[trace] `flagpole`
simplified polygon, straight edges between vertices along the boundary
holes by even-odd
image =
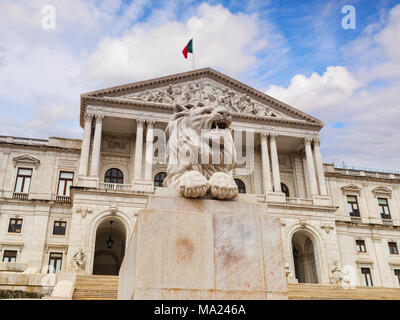
[[[195,68],[195,60],[194,51],[195,51],[193,47],[193,39],[192,41],[192,50],[193,60],[192,58],[193,66],[193,71]]]

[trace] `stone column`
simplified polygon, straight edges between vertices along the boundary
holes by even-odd
[[[94,177],[98,177],[99,173],[100,153],[101,142],[102,130],[102,125],[104,118],[104,116],[100,114],[96,114],[95,117],[96,121],[94,137],[93,143],[92,158],[91,165],[90,176]]]
[[[260,138],[261,138],[261,142],[262,172],[264,190],[264,194],[270,191],[272,191],[271,176],[270,169],[270,164],[268,148],[268,138],[267,134],[263,133],[261,133]]]
[[[316,195],[318,194],[318,190],[315,171],[314,162],[311,146],[311,138],[305,138],[304,140],[306,156],[307,165],[309,181],[310,185],[311,195]]]
[[[275,192],[281,192],[281,185],[279,167],[278,157],[277,150],[276,141],[277,135],[275,134],[271,134],[270,137],[271,158],[272,166],[273,183]]]
[[[87,176],[88,172],[89,151],[90,147],[91,131],[91,129],[93,114],[87,113],[86,112],[85,117],[84,134],[81,149],[80,163],[79,172],[79,176]]]
[[[314,155],[316,166],[317,175],[319,187],[320,195],[326,196],[327,194],[327,189],[325,179],[323,166],[322,157],[320,150],[320,139],[316,138],[314,138]]]
[[[136,121],[137,125],[136,140],[135,147],[135,151],[134,172],[134,180],[140,180],[141,178],[142,162],[143,142],[143,134],[144,120],[139,119]]]
[[[152,175],[153,155],[153,142],[154,138],[153,127],[155,122],[153,121],[147,121],[146,143],[146,153],[145,158],[146,156],[145,169],[145,180],[152,180]]]

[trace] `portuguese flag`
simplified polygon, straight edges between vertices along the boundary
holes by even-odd
[[[186,59],[187,59],[188,53],[193,53],[193,39],[189,40],[189,41],[185,47],[182,52],[185,58]]]

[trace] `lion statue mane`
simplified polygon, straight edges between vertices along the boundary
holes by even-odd
[[[232,119],[229,109],[219,106],[207,106],[198,102],[196,106],[188,104],[184,106],[179,104],[175,105],[175,111],[169,122],[166,131],[167,144],[166,157],[168,167],[164,185],[178,190],[184,197],[195,198],[204,196],[209,192],[212,198],[231,200],[238,195],[238,188],[231,174],[236,161],[236,151],[230,127]]]

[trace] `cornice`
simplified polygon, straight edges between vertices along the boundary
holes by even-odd
[[[187,80],[194,80],[206,76],[231,87],[243,93],[249,94],[263,103],[267,104],[288,115],[300,117],[304,121],[308,121],[312,123],[314,127],[321,129],[324,125],[323,122],[295,108],[244,84],[217,71],[210,68],[205,68],[192,71],[157,78],[109,88],[94,91],[82,94],[81,97],[81,105],[80,124],[83,128],[84,120],[84,116],[86,111],[87,101],[93,101],[88,98],[103,98],[107,96],[111,97],[116,95],[125,94],[153,87],[166,85],[172,83],[178,83]],[[265,118],[255,116],[256,119]]]
[[[360,222],[362,223],[357,223],[350,221],[339,220],[335,220],[335,224],[338,226],[343,226],[360,228],[367,229],[378,229],[383,230],[381,229],[390,230],[397,229],[400,227],[399,226],[379,224],[370,223],[366,223]]]
[[[9,147],[13,149],[24,149],[35,150],[48,151],[50,150],[58,152],[71,153],[75,153],[80,154],[81,150],[81,149],[70,148],[66,148],[54,146],[41,146],[22,144],[10,143],[4,142],[0,142],[0,146],[7,147]]]
[[[85,104],[89,102],[92,104],[101,106],[108,105],[117,105],[137,107],[158,109],[159,110],[164,110],[172,114],[174,109],[174,105],[158,103],[134,101],[126,99],[119,98],[103,97],[93,97],[89,96],[85,98]],[[304,120],[300,120],[281,118],[274,117],[268,116],[261,116],[239,113],[232,113],[233,120],[253,120],[261,122],[265,122],[269,124],[277,124],[286,125],[290,127],[296,126],[294,127],[310,128],[318,131],[322,128],[322,124],[308,122]],[[83,115],[81,114],[81,126],[84,124]],[[86,112],[86,105],[84,110]],[[81,112],[83,112],[81,108]]]
[[[384,182],[391,183],[400,184],[400,180],[382,177],[371,177],[367,176],[351,175],[345,175],[340,173],[334,172],[325,172],[325,177],[330,177],[335,178],[342,179],[346,180],[347,179],[353,180],[352,179],[364,181]]]

